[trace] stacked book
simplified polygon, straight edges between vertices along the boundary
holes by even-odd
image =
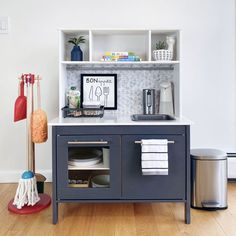
[[[130,62],[141,61],[141,58],[133,53],[134,52],[105,52],[105,55],[102,57],[101,61],[110,62],[123,62],[127,61]]]

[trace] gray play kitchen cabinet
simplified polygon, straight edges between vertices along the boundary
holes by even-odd
[[[190,224],[190,187],[189,176],[190,172],[189,155],[189,125],[110,125],[106,126],[100,125],[81,126],[69,125],[65,126],[61,125],[53,125],[52,129],[53,147],[53,224],[57,223],[58,219],[58,204],[61,202],[156,202],[183,202],[185,205],[185,222]],[[77,168],[82,172],[90,171],[94,175],[101,173],[109,174],[110,178],[108,187],[104,188],[94,188],[90,186],[80,187],[71,186],[68,182],[69,176],[73,170],[68,169],[68,164],[70,149],[78,148],[94,148],[98,149],[109,148],[109,166],[102,165],[89,169]],[[142,175],[141,166],[141,146],[138,141],[143,139],[167,139],[169,142],[168,147],[169,171],[169,175],[158,175],[148,176]]]
[[[58,204],[70,202],[92,203],[115,202],[182,202],[185,207],[185,223],[190,224],[190,121],[181,117],[179,75],[179,43],[178,45],[175,60],[163,62],[154,61],[151,54],[155,41],[163,39],[166,34],[175,34],[179,42],[179,31],[173,30],[166,31],[150,30],[64,30],[60,30],[60,62],[59,117],[53,120],[49,124],[52,128],[53,174],[53,224],[58,223]],[[115,70],[118,75],[118,110],[112,113],[105,113],[104,118],[63,118],[61,108],[65,106],[65,93],[71,83],[76,81],[81,73],[92,73],[94,70],[104,71]],[[148,74],[151,79],[162,76],[166,73],[175,85],[175,97],[174,102],[176,119],[169,121],[132,121],[128,112],[125,116],[123,109],[140,112],[139,107],[131,106],[132,100],[128,97],[122,96],[121,91],[123,77],[131,73],[136,73],[133,78],[138,78],[141,73]],[[168,139],[168,175],[143,175],[141,164],[141,142],[145,139]],[[98,61],[105,49],[104,41],[112,43],[123,39],[127,41],[119,41],[119,47],[124,48],[125,43],[133,50],[138,51],[144,60],[140,62],[126,63],[107,63]],[[67,60],[68,50],[66,46],[67,39],[78,34],[86,35],[87,43],[84,48],[85,58],[83,62],[72,62]],[[133,83],[131,89],[137,89],[141,91],[145,87],[135,88],[140,85]],[[157,82],[147,81],[147,84]],[[134,46],[134,42],[141,44]],[[123,105],[119,103],[122,98]],[[86,155],[89,159],[83,159]],[[123,106],[126,101],[127,107]],[[82,157],[77,159],[74,157]]]

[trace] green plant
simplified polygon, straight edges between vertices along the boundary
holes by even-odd
[[[76,46],[78,46],[80,44],[85,43],[85,39],[84,36],[80,36],[79,38],[73,37],[75,38],[70,38],[68,42],[69,43],[71,43],[75,45]]]
[[[167,48],[167,45],[165,41],[158,41],[160,42],[156,43],[156,50],[162,50]]]

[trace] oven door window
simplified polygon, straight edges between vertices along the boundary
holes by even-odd
[[[93,145],[95,146],[83,147],[78,146],[74,147],[68,147],[68,187],[75,188],[110,188],[110,146],[103,146],[99,145],[99,146]]]

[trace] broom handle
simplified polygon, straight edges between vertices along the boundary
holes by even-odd
[[[30,136],[31,152],[31,169],[34,174],[35,172],[35,145],[32,141],[32,137],[31,124],[31,118],[30,121]],[[31,110],[32,108],[31,113],[31,117],[34,110],[34,89],[33,84],[34,86],[34,80],[31,84]]]
[[[27,133],[28,153],[28,170],[33,171],[31,172],[35,173],[35,147],[33,141],[32,143],[31,130],[31,119],[32,113],[34,109],[34,100],[33,82],[31,79],[27,81]]]
[[[26,120],[27,126],[27,154],[28,172],[31,168],[31,161],[30,163],[31,155],[31,151],[29,139],[30,139],[30,131],[29,133],[30,127],[30,92],[29,81],[27,81],[27,88],[26,86],[27,90],[27,116]]]
[[[39,110],[41,107],[41,97],[40,84],[40,80],[38,80],[37,83],[37,104]]]

